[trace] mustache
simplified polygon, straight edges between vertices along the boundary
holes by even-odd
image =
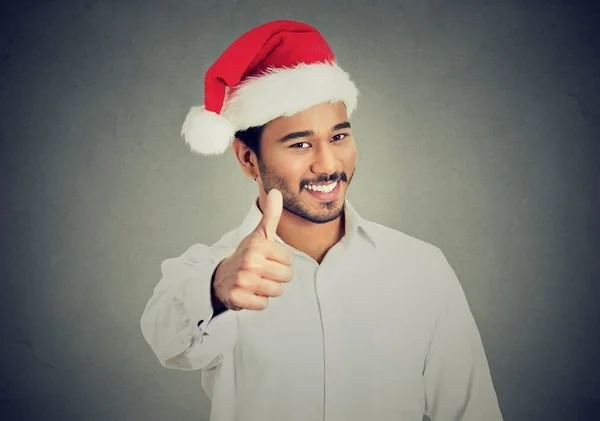
[[[341,172],[336,172],[330,175],[322,175],[312,180],[307,180],[309,179],[302,180],[301,187],[307,184],[312,184],[323,183],[334,182],[339,180],[347,182],[347,174],[343,171]]]

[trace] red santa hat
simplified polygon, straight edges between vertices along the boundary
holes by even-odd
[[[264,24],[249,31],[234,41],[208,70],[205,75],[204,106],[192,107],[187,116],[182,128],[182,135],[193,151],[204,155],[221,154],[227,149],[238,131],[262,125],[280,116],[288,116],[325,102],[344,102],[349,117],[356,107],[358,91],[348,74],[337,65],[334,54],[325,40],[316,29],[304,23],[283,20]]]

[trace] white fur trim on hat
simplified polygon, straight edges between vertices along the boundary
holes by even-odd
[[[341,101],[345,104],[349,117],[356,107],[358,91],[348,74],[335,63],[318,63],[316,64],[300,64],[293,68],[283,68],[271,69],[259,76],[246,79],[228,92],[221,114],[231,122],[236,131],[262,125],[276,118],[283,116],[289,116],[321,103]]]
[[[191,108],[183,124],[181,134],[189,145],[192,151],[205,155],[218,155],[224,153],[234,138],[235,134],[235,130],[231,123],[224,117],[213,112],[206,110],[204,106]]]
[[[218,155],[224,153],[235,137],[236,131],[263,125],[281,116],[290,116],[321,103],[342,101],[346,106],[348,117],[356,109],[358,90],[347,73],[334,63],[320,63],[318,64],[301,64],[293,68],[285,68],[271,69],[259,76],[246,79],[237,86],[228,90],[221,115],[206,110],[204,106],[192,107],[187,116],[182,127],[182,135],[192,151],[205,155]]]

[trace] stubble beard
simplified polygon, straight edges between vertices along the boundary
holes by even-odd
[[[303,205],[300,196],[304,188],[300,186],[300,190],[294,190],[285,179],[274,172],[267,167],[262,160],[258,160],[258,167],[264,190],[266,194],[272,189],[277,189],[282,193],[283,203],[283,208],[292,213],[310,222],[318,224],[324,224],[335,220],[340,217],[344,211],[344,200],[338,206],[339,196],[336,200],[329,202],[321,202],[320,206],[323,210],[317,213],[309,210]],[[348,188],[354,174],[354,172],[347,181],[347,188]],[[342,183],[343,176],[337,179],[338,183]]]

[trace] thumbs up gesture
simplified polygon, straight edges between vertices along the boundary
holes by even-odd
[[[293,276],[292,267],[294,254],[284,246],[274,241],[283,207],[283,199],[280,191],[272,189],[267,196],[266,203],[262,218],[255,230],[242,240],[233,254],[221,262],[215,274],[213,287],[215,296],[229,309],[237,311],[243,309],[262,310],[267,307],[269,297],[279,297],[283,292],[283,283],[291,281]]]

